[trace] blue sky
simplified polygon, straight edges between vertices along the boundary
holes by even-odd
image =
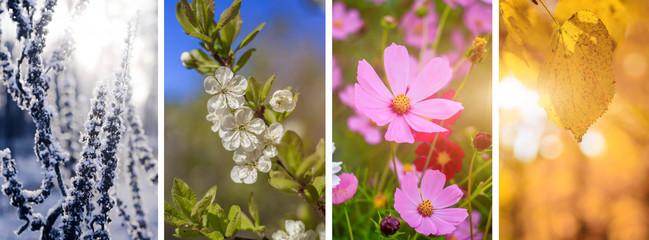
[[[268,23],[249,47],[258,46],[259,42],[270,41],[274,44],[284,44],[283,49],[300,41],[306,41],[315,42],[318,49],[313,50],[321,54],[323,59],[325,50],[325,11],[309,0],[244,0],[240,11],[243,19],[243,24],[239,39],[240,40],[257,27],[262,22]],[[164,39],[165,43],[164,50],[164,66],[165,102],[172,103],[186,103],[200,97],[202,93],[202,83],[203,77],[197,71],[184,68],[180,60],[181,52],[199,48],[199,40],[184,34],[183,29],[177,21],[175,14],[175,6],[177,1],[166,0],[164,8]],[[228,0],[216,0],[216,17],[232,2]]]

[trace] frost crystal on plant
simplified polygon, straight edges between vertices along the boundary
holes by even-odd
[[[266,127],[262,119],[258,118],[254,118],[254,111],[248,107],[241,107],[235,111],[234,115],[227,116],[222,120],[219,135],[222,139],[222,143],[225,149],[232,151],[236,150],[240,147],[246,151],[250,151],[254,150],[259,142],[258,135],[262,133]]]
[[[289,112],[293,111],[296,105],[296,101],[294,101],[293,96],[293,94],[288,90],[279,90],[275,92],[274,92],[270,100],[270,105],[273,110],[277,112]]]
[[[257,179],[257,171],[263,172],[265,173],[269,171],[272,165],[272,163],[269,158],[263,154],[261,150],[258,149],[254,151],[250,152],[246,152],[240,149],[233,154],[233,160],[238,164],[231,170],[231,177],[234,182],[239,183],[244,182],[242,183],[250,184],[255,183]]]
[[[227,107],[233,109],[238,109],[245,103],[244,94],[248,84],[246,78],[240,75],[235,75],[228,67],[219,67],[216,71],[214,76],[208,76],[204,81],[204,87],[206,92],[210,94],[214,94],[213,98],[217,98],[212,101],[215,109]]]

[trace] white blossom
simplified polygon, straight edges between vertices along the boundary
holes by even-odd
[[[213,124],[212,128],[211,128],[213,132],[218,133],[220,129],[220,125],[223,119],[228,116],[232,115],[232,114],[228,108],[221,106],[220,107],[217,103],[218,97],[216,96],[212,96],[208,101],[207,107],[208,111],[208,115],[206,117],[207,120],[212,122]]]
[[[262,133],[266,127],[263,121],[259,118],[254,118],[254,111],[248,107],[241,107],[235,111],[234,115],[229,115],[222,119],[221,122],[219,135],[222,139],[222,143],[225,149],[229,151],[234,151],[240,147],[247,151],[253,151],[259,143],[258,135]]]
[[[191,59],[191,57],[189,52],[183,52],[181,55],[181,60],[182,64],[185,68],[189,68],[189,64],[188,66],[187,61],[188,63]]]
[[[232,180],[237,183],[242,183],[251,184],[256,182],[257,178],[257,171],[265,173],[269,171],[272,165],[272,163],[268,157],[263,154],[261,150],[258,150],[250,152],[243,151],[242,149],[238,149],[233,155],[233,159],[237,164],[232,170],[230,175]]]
[[[245,100],[244,96],[248,83],[245,77],[240,75],[235,75],[228,67],[219,67],[216,71],[214,76],[208,76],[204,81],[204,87],[206,92],[210,94],[214,94],[216,98],[214,101],[218,108],[227,106],[233,109],[237,109],[243,106]]]
[[[276,122],[270,125],[263,133],[263,141],[261,142],[262,146],[259,148],[263,150],[264,155],[270,158],[274,157],[278,155],[278,150],[276,146],[280,144],[284,134],[283,126],[280,123]]]
[[[270,103],[272,109],[276,112],[289,112],[293,111],[296,105],[296,103],[293,99],[293,94],[288,90],[279,90],[275,92],[274,92],[271,98],[269,103]]]
[[[286,231],[279,230],[272,234],[272,239],[275,240],[315,240],[316,236],[315,232],[313,230],[309,230],[305,232],[305,227],[304,223],[300,221],[286,220],[285,223],[285,227]]]
[[[335,188],[340,182],[340,178],[336,173],[340,172],[342,169],[341,164],[342,166],[342,162],[338,162],[332,161],[332,174],[333,172],[332,180],[332,188]]]
[[[326,238],[326,232],[325,225],[324,223],[320,223],[316,228],[317,234],[318,232],[319,240],[325,240]]]

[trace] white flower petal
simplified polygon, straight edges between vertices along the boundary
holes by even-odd
[[[215,77],[211,76],[209,76],[204,79],[204,87],[205,91],[209,94],[215,94],[219,92],[219,88],[218,83]]]
[[[249,157],[242,149],[238,149],[234,152],[233,156],[233,160],[238,164],[242,164],[246,162],[249,158]]]
[[[236,183],[240,183],[242,182],[240,176],[239,178],[239,173],[240,167],[235,165],[231,171],[230,176],[232,180]]]
[[[279,230],[272,234],[272,239],[275,240],[290,240],[289,235],[285,232],[281,230]]]
[[[247,184],[252,184],[256,182],[257,178],[257,171],[255,170],[251,170],[250,172],[249,170],[247,177],[243,178],[243,182]]]
[[[248,82],[245,77],[240,75],[236,75],[228,84],[227,87],[231,93],[242,96],[245,92],[246,89],[248,85]]]
[[[214,96],[213,96],[208,100],[207,107],[209,113],[212,113],[218,110],[219,109],[223,109],[226,107],[225,102],[225,97],[222,95],[224,94],[218,94]]]
[[[230,93],[226,93],[228,94],[223,94],[227,100],[228,106],[232,109],[237,109],[243,106],[245,99],[242,95],[237,95]]]
[[[285,224],[285,228],[287,232],[290,236],[297,236],[304,232],[305,228],[305,227],[304,223],[300,221],[286,220]]]
[[[256,165],[257,169],[261,172],[263,172],[265,173],[269,171],[272,165],[272,163],[268,157],[262,155],[258,160],[257,164]]]
[[[255,118],[247,124],[247,130],[250,132],[257,134],[261,134],[266,128],[266,126],[263,120],[259,118]]]
[[[246,124],[252,120],[254,112],[248,107],[241,107],[235,111],[235,120],[238,125],[242,125]]]
[[[233,115],[228,115],[221,120],[221,125],[220,127],[222,130],[227,132],[235,130],[237,128],[237,124]],[[220,135],[221,138],[224,138],[222,137],[224,136]]]
[[[309,230],[305,233],[303,233],[301,234],[299,239],[310,240],[315,240],[316,235],[314,231],[313,230]]]
[[[268,145],[263,151],[264,155],[269,158],[270,158],[274,157],[278,155],[278,151],[276,146],[272,145]]]
[[[269,140],[273,142],[274,144],[278,144],[281,143],[281,139],[282,139],[284,134],[284,130],[282,124],[275,122],[276,123],[272,123],[268,128],[267,132],[268,132],[267,136],[268,136],[267,140]]]
[[[234,74],[233,73],[230,68],[224,67],[222,66],[217,69],[215,73],[215,77],[218,81],[218,83],[222,86],[226,86],[227,84],[232,78]]]

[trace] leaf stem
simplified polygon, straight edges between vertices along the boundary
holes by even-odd
[[[432,49],[435,53],[437,50],[437,49],[441,35],[442,32],[449,14],[451,9],[449,5],[446,5],[446,6],[443,13],[442,12],[442,16],[438,25],[437,33],[436,33],[432,47]]]
[[[484,231],[483,234],[484,232],[483,240],[486,240],[487,238],[488,232],[490,228],[490,225],[493,212],[493,207],[490,207],[489,215],[488,216]]]
[[[349,218],[348,213],[347,205],[345,205],[345,215],[347,223],[348,230],[349,230],[350,239],[352,240],[354,239],[351,226]]]
[[[561,27],[553,16],[552,14],[547,7],[543,1],[544,0],[539,0],[539,1],[550,16],[554,22],[557,26],[558,28],[562,28]]]
[[[468,206],[470,230],[470,239],[474,239],[473,235],[472,206],[471,190],[472,184],[472,175],[473,167],[476,155],[477,155],[477,151],[474,150],[473,156],[471,160],[468,179],[468,195],[469,201]]]

